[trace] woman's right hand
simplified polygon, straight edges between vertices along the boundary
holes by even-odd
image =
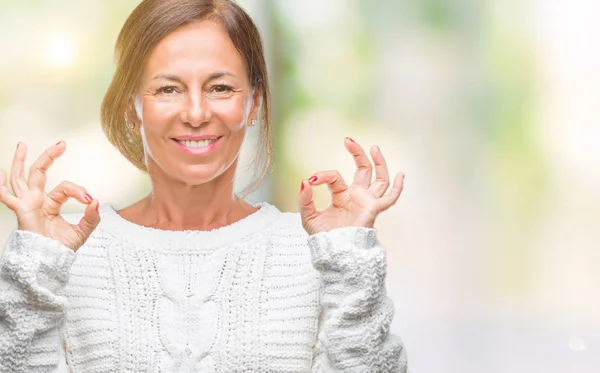
[[[30,231],[58,241],[75,251],[82,246],[100,222],[100,216],[98,210],[99,202],[91,197],[84,188],[69,182],[63,182],[53,189],[50,193],[46,194],[45,189],[47,177],[46,172],[56,159],[63,154],[66,149],[66,143],[61,141],[44,152],[31,167],[27,182],[24,176],[24,164],[27,151],[25,143],[18,143],[14,158],[11,171],[10,183],[14,194],[10,193],[6,184],[6,174],[0,170],[0,201],[16,213],[19,230]],[[73,225],[64,220],[60,214],[60,208],[69,198],[73,198],[87,206],[83,217],[77,225]]]

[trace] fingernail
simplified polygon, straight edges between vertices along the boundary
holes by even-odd
[[[301,191],[303,191],[305,187],[304,184],[304,183],[302,180],[301,187]]]
[[[311,176],[313,177],[309,178],[309,183],[311,183],[311,184],[317,181],[319,179],[315,176]]]
[[[16,147],[18,150],[20,143],[20,142],[18,142]]]
[[[93,199],[90,195],[86,193],[84,197],[87,202],[91,203],[93,200]]]
[[[55,146],[59,145],[63,142],[61,141],[60,141],[56,143]]]
[[[356,142],[352,139],[353,138],[348,137],[346,137],[348,140],[354,143]]]
[[[96,212],[99,212],[99,202],[96,207]]]

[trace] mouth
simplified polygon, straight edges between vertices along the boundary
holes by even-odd
[[[200,149],[205,148],[209,146],[219,140],[222,137],[217,137],[217,138],[201,140],[184,140],[172,139],[181,145],[187,148],[192,149]]]
[[[214,149],[217,145],[222,136],[198,140],[177,139],[173,138],[173,140],[177,145],[180,149],[189,154],[197,155],[204,154]]]

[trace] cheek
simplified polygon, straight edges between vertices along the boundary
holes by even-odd
[[[158,101],[146,99],[143,102],[141,109],[142,128],[140,129],[145,150],[147,154],[153,157],[158,148],[154,145],[159,143],[164,136],[165,132],[168,131],[169,125],[173,119],[178,114],[181,107],[181,104],[175,101]]]
[[[180,114],[182,107],[182,103],[177,100],[162,101],[150,100],[146,100],[144,103],[142,112],[144,125],[150,125],[152,126],[159,125],[166,122]]]
[[[245,120],[248,114],[247,113],[245,102],[242,97],[236,97],[226,100],[215,100],[211,105],[212,114],[220,119],[223,123],[232,128],[243,128],[245,124]]]

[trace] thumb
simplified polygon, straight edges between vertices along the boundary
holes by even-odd
[[[298,197],[298,201],[299,209],[302,221],[304,227],[307,227],[309,222],[319,215],[318,211],[316,209],[313,199],[313,193],[311,184],[305,180],[302,180],[301,189]]]
[[[100,222],[99,205],[99,201],[94,199],[92,202],[87,205],[84,215],[76,227],[76,228],[80,233],[85,242],[98,225]]]

